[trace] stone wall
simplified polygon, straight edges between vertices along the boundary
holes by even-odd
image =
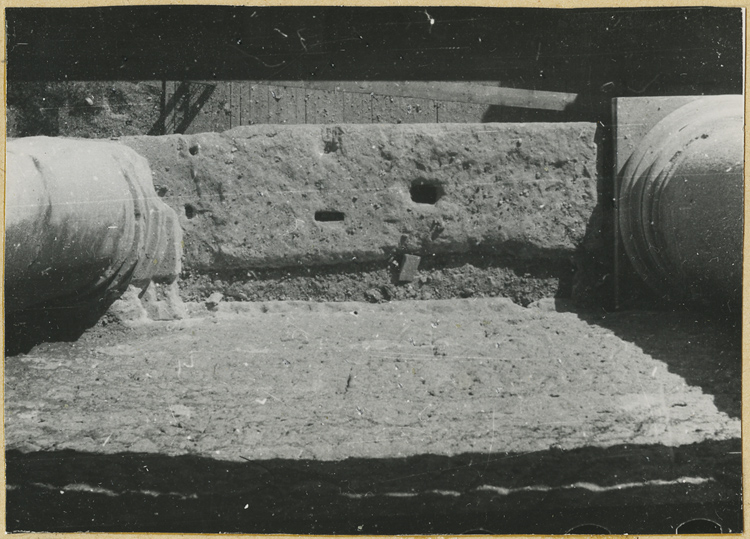
[[[584,240],[597,203],[597,156],[593,124],[537,124],[317,126],[257,126],[189,136],[129,137],[120,140],[150,160],[157,192],[179,214],[185,234],[185,268],[203,270],[320,265],[381,260],[400,252],[428,255],[471,251],[501,253],[518,258],[567,256],[582,248],[594,247],[596,233]]]
[[[201,294],[217,290],[227,293],[227,281],[258,282],[257,272],[273,272],[267,278],[276,280],[307,272],[319,278],[322,273],[362,274],[399,264],[404,253],[422,257],[422,267],[473,263],[484,259],[484,266],[511,268],[521,278],[535,272],[518,266],[541,263],[555,270],[543,277],[556,281],[580,265],[576,260],[597,258],[606,243],[599,197],[599,152],[595,141],[596,125],[587,123],[471,124],[245,126],[221,133],[151,137],[124,137],[119,140],[149,159],[157,193],[179,214],[184,233],[184,266],[189,278],[211,275],[216,284],[201,282]],[[245,289],[236,299],[303,299],[321,295],[314,290],[296,294],[258,295]],[[370,286],[340,296],[322,293],[322,299],[360,299]],[[376,278],[376,287],[399,282],[386,272]],[[549,285],[529,301],[547,295],[560,295],[557,285]],[[451,293],[438,291],[436,297],[450,297]]]

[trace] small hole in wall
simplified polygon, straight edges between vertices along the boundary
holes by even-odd
[[[443,196],[444,192],[440,185],[416,181],[411,183],[410,193],[412,201],[416,203],[434,205]]]
[[[324,148],[324,153],[327,153],[326,154],[335,152],[339,149],[338,142],[335,140],[327,140],[329,141],[325,141]]]
[[[194,206],[190,204],[185,204],[184,208],[185,210],[185,216],[189,219],[193,219],[196,214],[196,210]]]
[[[192,155],[196,155],[199,153],[200,149],[200,145],[196,143],[197,144],[194,144],[189,147],[189,153]]]
[[[327,222],[344,221],[346,215],[342,212],[336,211],[316,211],[314,216],[315,220],[321,222]]]

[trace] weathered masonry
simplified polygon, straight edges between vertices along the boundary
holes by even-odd
[[[156,188],[163,201],[179,213],[185,236],[185,267],[200,271],[382,261],[402,251],[424,256],[471,252],[500,254],[523,258],[556,258],[569,256],[584,246],[588,227],[597,204],[597,153],[594,124],[516,124],[278,126],[243,127],[222,133],[126,138],[120,140],[146,157],[151,164]]]

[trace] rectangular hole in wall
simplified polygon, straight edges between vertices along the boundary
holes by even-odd
[[[336,211],[330,211],[326,210],[324,211],[316,211],[314,216],[315,220],[321,222],[331,222],[344,221],[346,215],[342,212]]]

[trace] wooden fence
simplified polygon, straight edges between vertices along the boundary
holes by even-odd
[[[575,94],[504,88],[493,82],[372,82],[330,81],[322,82],[300,81],[275,82],[261,81],[168,81],[163,84],[162,116],[153,133],[193,133],[209,131],[223,131],[240,125],[259,124],[382,123],[459,123],[503,120],[503,110],[543,111],[558,116],[575,103]]]

